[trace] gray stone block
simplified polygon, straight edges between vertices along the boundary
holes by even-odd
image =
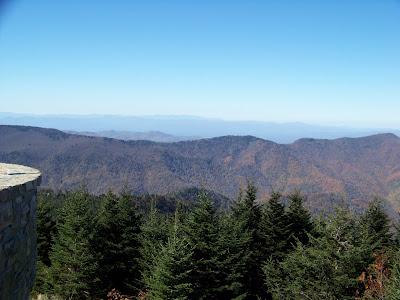
[[[30,292],[34,282],[36,271],[37,242],[36,239],[36,188],[40,181],[40,172],[34,169],[22,166],[0,163],[0,299],[24,300],[29,299]]]

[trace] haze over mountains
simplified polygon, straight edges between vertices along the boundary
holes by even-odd
[[[91,132],[79,131],[66,131],[67,133],[78,134],[78,135],[103,137],[116,139],[129,141],[132,140],[145,140],[157,142],[162,142],[166,143],[183,141],[199,139],[201,138],[197,137],[185,137],[175,136],[158,131],[138,132],[126,131],[122,131],[108,130],[106,131]]]
[[[251,179],[258,187],[260,198],[264,198],[273,190],[285,193],[299,189],[309,197],[308,205],[315,209],[330,207],[340,199],[357,208],[361,208],[376,195],[387,198],[394,211],[399,208],[400,184],[400,138],[393,134],[383,134],[359,138],[344,138],[332,140],[301,139],[291,144],[280,144],[251,136],[230,136],[173,143],[158,143],[147,141],[123,141],[114,139],[68,134],[58,130],[20,126],[0,126],[0,161],[12,163],[26,164],[40,169],[43,173],[43,186],[55,189],[73,189],[85,184],[93,193],[103,193],[109,189],[120,191],[124,186],[136,193],[151,193],[164,194],[191,187],[202,187],[234,199],[237,195],[238,189]]]
[[[141,139],[165,142],[188,140],[199,138],[209,138],[227,135],[250,135],[280,143],[291,143],[300,138],[314,138],[331,139],[343,137],[359,137],[381,133],[391,132],[399,135],[400,131],[391,129],[338,127],[312,125],[301,123],[281,123],[246,121],[228,121],[188,116],[128,116],[106,115],[37,115],[6,113],[0,113],[0,124],[7,125],[13,125],[34,126],[59,129],[65,131],[82,132],[88,135],[111,137],[133,140]],[[157,131],[159,136],[154,136]]]

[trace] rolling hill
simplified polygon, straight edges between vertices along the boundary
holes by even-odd
[[[215,138],[173,143],[158,143],[146,141],[123,141],[115,139],[68,134],[57,130],[22,126],[0,126],[0,161],[4,162],[26,164],[39,169],[44,173],[42,186],[57,189],[73,189],[85,184],[90,191],[101,194],[109,189],[120,191],[124,186],[136,193],[150,193],[165,194],[192,187],[202,187],[231,198],[236,197],[239,188],[244,186],[247,180],[253,181],[259,189],[260,198],[264,198],[273,190],[285,193],[299,189],[309,197],[308,205],[314,209],[328,208],[338,201],[345,201],[355,208],[362,208],[375,196],[386,197],[394,210],[399,209],[400,183],[400,138],[392,134],[383,134],[359,138],[343,138],[332,140],[300,139],[291,144],[279,144],[250,136],[226,136]]]

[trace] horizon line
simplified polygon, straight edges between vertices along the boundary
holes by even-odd
[[[392,130],[400,130],[400,125],[385,125],[381,124],[369,125],[365,124],[369,122],[361,122],[357,121],[351,122],[328,122],[324,123],[318,122],[294,120],[295,121],[283,120],[275,120],[267,121],[269,120],[234,119],[196,115],[186,114],[118,114],[96,113],[40,113],[20,112],[0,111],[0,117],[6,115],[11,115],[31,117],[68,117],[72,118],[77,117],[99,117],[122,118],[149,118],[172,119],[174,118],[184,120],[193,120],[216,121],[230,123],[258,123],[282,125],[303,125],[307,126],[330,127],[352,129],[369,129]]]

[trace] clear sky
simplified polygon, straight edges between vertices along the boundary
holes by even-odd
[[[295,121],[322,123],[358,124],[400,127],[400,0],[201,0],[197,1],[151,0],[70,0],[66,1],[44,0],[11,0],[0,11],[0,111],[32,113],[46,113],[152,115],[156,114],[193,115],[234,120]]]

